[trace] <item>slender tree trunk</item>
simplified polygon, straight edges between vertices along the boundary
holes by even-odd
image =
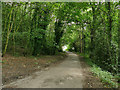
[[[83,32],[84,32],[84,27],[82,23],[82,44],[83,42],[82,48],[85,55],[85,36]]]
[[[112,33],[111,35],[112,28],[112,23],[111,10],[111,5],[109,1],[108,3],[108,34],[109,42],[110,46],[111,44]]]
[[[117,71],[119,78],[118,80],[119,86],[120,89],[120,10],[119,8],[118,20],[119,18],[118,29],[118,51],[119,49],[118,54],[118,73]]]
[[[83,39],[84,47],[83,45],[84,51],[84,55],[86,52],[86,48],[85,44],[86,46],[85,39],[85,35],[83,35]]]
[[[9,13],[7,17],[6,15],[5,21],[4,25],[5,24],[3,29],[5,32],[7,25],[7,20],[9,16]],[[5,12],[5,14],[6,14],[6,13]]]
[[[59,20],[55,22],[55,39],[54,37],[55,43],[56,44],[55,49],[55,51],[59,51],[59,50],[56,46],[61,46],[60,45],[60,40],[63,35],[63,32],[65,31],[61,30],[61,29],[63,25],[61,21],[62,20]],[[60,50],[60,51],[61,51],[62,50]]]
[[[13,37],[13,55],[15,55],[15,39],[16,27],[16,22],[14,20],[14,24]],[[16,18],[16,11],[13,13],[15,13],[14,16],[15,14],[14,18]]]
[[[80,43],[80,53],[82,53],[82,51],[81,48],[82,50],[81,45],[82,44],[81,41],[82,43],[81,36],[81,30],[79,35]]]
[[[81,53],[83,53],[83,29],[80,30],[82,30],[81,33]]]
[[[14,47],[13,51],[14,56],[15,54],[15,32],[16,26],[15,26],[13,34],[13,49]]]
[[[112,55],[111,51],[112,53],[111,48],[112,34],[112,23],[111,10],[111,2],[108,2],[108,32],[107,30],[108,34],[108,46],[109,50],[108,53],[109,51],[110,62],[108,62],[112,65],[114,65],[114,61],[112,59]],[[113,68],[111,71],[112,72],[114,72]]]
[[[6,52],[8,46],[9,36],[12,29],[13,23],[14,22],[10,23],[11,21],[13,9],[11,9],[9,21],[7,32],[7,35],[6,39],[5,48],[4,48],[2,56],[4,56]],[[11,24],[11,25],[10,26],[10,24]]]
[[[95,5],[92,6],[93,19],[92,23],[91,24],[91,49],[90,58],[93,58],[94,56],[93,51],[94,53],[95,43],[94,45],[95,41],[94,43],[95,33],[95,17],[96,19],[95,10]]]

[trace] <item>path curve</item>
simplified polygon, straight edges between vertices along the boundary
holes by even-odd
[[[60,64],[53,67],[50,67],[50,68],[43,71],[41,71],[37,72],[30,76],[23,79],[18,80],[15,82],[10,83],[9,85],[10,87],[21,88],[83,88],[84,76],[83,77],[82,72],[78,55],[77,55],[73,53],[69,52],[68,55],[68,57],[61,63]]]

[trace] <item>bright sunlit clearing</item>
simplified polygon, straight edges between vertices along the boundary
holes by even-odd
[[[63,46],[62,47],[63,51],[66,51],[67,49],[67,45]]]

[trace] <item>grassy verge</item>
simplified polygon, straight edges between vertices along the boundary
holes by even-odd
[[[88,55],[87,55],[79,54],[84,57],[86,63],[91,66],[91,70],[93,74],[99,78],[101,78],[99,79],[103,82],[104,86],[104,87],[111,88],[117,88],[118,86],[117,80],[116,77],[118,76],[114,76],[109,72],[102,70],[100,67],[93,63],[92,62]]]

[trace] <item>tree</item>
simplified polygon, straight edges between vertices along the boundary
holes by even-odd
[[[118,14],[118,51],[119,49],[118,54],[118,76],[120,77],[120,72],[119,74],[120,70],[120,7],[119,5]],[[120,78],[118,79],[118,83],[120,83]]]
[[[95,47],[95,43],[94,45],[95,41],[94,43],[95,35],[95,17],[96,19],[95,10],[95,4],[94,2],[92,6],[92,10],[93,18],[92,16],[93,20],[91,23],[91,51],[90,58],[92,58],[93,60],[94,54],[94,50],[93,50]]]

